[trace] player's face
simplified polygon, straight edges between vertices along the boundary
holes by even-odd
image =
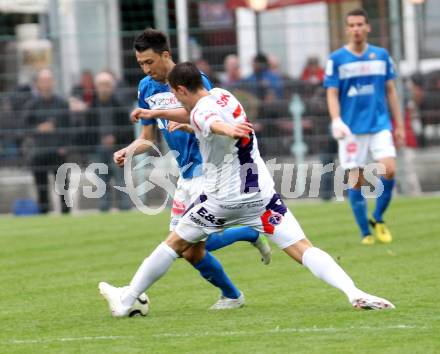
[[[152,49],[148,49],[148,50],[141,52],[136,51],[136,59],[144,74],[151,76],[155,80],[161,82],[166,82],[169,71],[169,67],[168,63],[170,58],[169,52],[165,51],[160,54],[156,53]]]
[[[175,96],[177,99],[177,100],[181,102],[185,108],[191,110],[192,108],[193,107],[188,107],[188,92],[184,87],[180,86],[179,86],[176,88],[171,87],[171,91]]]
[[[359,44],[365,42],[371,29],[369,24],[366,21],[365,17],[361,16],[349,16],[346,20],[346,31],[348,38],[351,43]]]

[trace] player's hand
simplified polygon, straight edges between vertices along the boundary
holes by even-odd
[[[349,127],[343,122],[341,118],[337,118],[332,120],[331,126],[332,136],[337,140],[345,138],[347,136],[351,135],[352,133]]]
[[[116,164],[120,167],[123,167],[125,163],[126,155],[126,148],[125,148],[115,152],[113,155],[113,159],[115,163]]]
[[[192,127],[188,124],[184,123],[180,123],[172,121],[169,121],[168,124],[168,130],[169,132],[173,132],[177,130],[181,130],[189,133],[193,133],[193,131]]]
[[[399,148],[405,145],[405,131],[403,125],[400,124],[395,127],[394,133],[395,143],[397,148]]]
[[[134,123],[138,122],[141,118],[146,119],[152,119],[156,118],[156,115],[154,111],[152,110],[139,108],[135,108],[131,113],[130,115],[130,119],[132,123]]]
[[[252,124],[248,122],[244,122],[235,125],[231,127],[229,136],[235,139],[244,138],[249,138],[250,133],[251,134],[255,132],[254,131]]]

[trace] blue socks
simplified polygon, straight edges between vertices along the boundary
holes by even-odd
[[[348,194],[352,210],[356,221],[360,228],[363,237],[370,234],[368,218],[367,213],[367,204],[365,199],[360,190],[354,189],[352,188],[348,190]]]
[[[235,286],[224,271],[222,266],[218,260],[214,256],[207,251],[205,255],[201,261],[196,264],[192,265],[200,272],[201,276],[215,286],[221,289],[223,296],[233,299],[237,299],[240,295],[240,291]]]
[[[386,179],[385,177],[381,177],[381,182],[383,183],[384,189],[382,194],[377,198],[375,211],[373,212],[373,216],[376,222],[383,222],[383,215],[387,208],[391,200],[392,196],[392,191],[395,183],[395,179],[394,178],[390,180]]]
[[[259,232],[248,226],[240,227],[226,229],[223,233],[211,233],[206,241],[205,247],[207,251],[214,251],[229,245],[238,241],[242,241],[255,242],[258,238]]]
[[[252,228],[246,226],[227,229],[222,233],[211,233],[205,243],[206,252],[205,257],[199,262],[193,265],[200,273],[202,277],[209,281],[213,285],[221,289],[223,296],[233,299],[237,299],[240,295],[240,291],[235,286],[224,271],[222,266],[220,263],[209,251],[214,251],[229,245],[238,241],[256,242],[260,233]]]

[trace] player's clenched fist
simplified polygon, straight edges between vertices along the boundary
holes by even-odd
[[[132,123],[135,123],[139,121],[139,119],[150,119],[157,118],[152,110],[139,108],[135,108],[131,113],[130,115],[130,119]]]
[[[123,167],[125,163],[126,151],[125,147],[124,149],[119,150],[114,153],[113,155],[113,159],[116,164],[121,167]]]

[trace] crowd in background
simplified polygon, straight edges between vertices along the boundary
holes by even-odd
[[[68,97],[62,97],[56,92],[53,74],[49,69],[39,71],[33,84],[18,87],[13,93],[0,93],[0,160],[2,166],[18,166],[30,168],[37,188],[40,213],[49,212],[48,185],[48,176],[67,160],[83,164],[91,162],[104,162],[110,169],[105,181],[109,184],[111,179],[122,186],[122,171],[112,163],[112,155],[114,151],[131,142],[134,137],[134,129],[129,120],[129,113],[136,103],[136,97],[128,97],[124,94],[123,83],[110,72],[104,71],[94,74],[85,70]],[[328,129],[329,122],[323,86],[324,70],[317,58],[309,57],[300,78],[292,78],[280,71],[277,58],[259,52],[252,61],[252,73],[246,77],[241,76],[239,58],[234,53],[225,57],[221,73],[214,71],[208,62],[202,58],[196,61],[199,69],[207,74],[215,86],[226,88],[235,94],[243,104],[258,135],[263,156],[287,156],[291,151],[293,124],[289,107],[295,92],[300,96],[305,108],[302,123],[305,141],[309,153],[320,154],[323,162],[332,162],[338,146],[330,137]],[[405,86],[407,146],[427,146],[440,143],[440,72],[434,72],[427,75],[416,74],[407,80]],[[113,206],[108,192],[100,201],[100,209],[105,212]],[[131,207],[129,200],[119,197],[116,207],[126,209]],[[62,211],[68,213],[69,209],[62,199]]]

